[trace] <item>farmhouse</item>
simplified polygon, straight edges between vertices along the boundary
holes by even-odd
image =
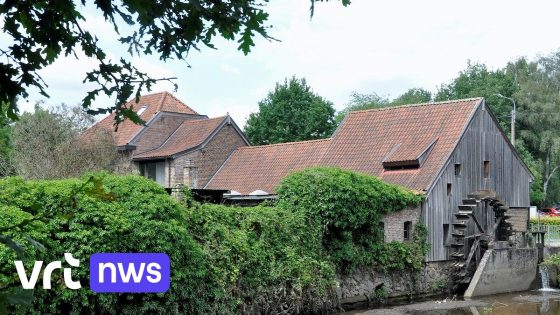
[[[123,106],[133,109],[146,124],[138,126],[127,119],[115,129],[114,124],[114,114],[106,117],[87,130],[85,134],[96,132],[100,130],[111,132],[119,151],[125,158],[119,167],[126,169],[131,169],[146,177],[153,179],[163,186],[169,189],[184,185],[191,188],[203,187],[226,159],[236,148],[249,145],[248,141],[243,133],[229,115],[215,118],[209,118],[198,113],[169,93],[164,92],[141,96],[137,104],[133,99]]]
[[[333,166],[369,174],[425,195],[425,200],[420,207],[391,214],[383,219],[386,241],[405,241],[410,240],[415,223],[423,221],[429,230],[428,238],[431,248],[426,258],[428,262],[456,259],[467,269],[472,262],[478,264],[480,256],[490,243],[515,237],[518,232],[523,238],[527,228],[530,183],[535,179],[507,138],[482,97],[455,101],[411,105],[353,112],[349,113],[331,139],[249,147],[243,146],[236,149],[205,186],[206,189],[230,190],[229,198],[236,199],[273,196],[280,180],[290,172],[313,166]]]

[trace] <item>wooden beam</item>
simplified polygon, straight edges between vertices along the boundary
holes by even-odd
[[[480,240],[476,239],[471,248],[469,255],[465,264],[465,269],[469,269],[468,268],[473,257],[476,251],[478,246],[479,246],[479,241]]]
[[[485,233],[484,229],[482,227],[476,218],[476,217],[473,212],[473,214],[471,214],[471,216],[480,232]]]

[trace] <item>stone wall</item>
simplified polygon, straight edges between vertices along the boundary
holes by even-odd
[[[171,187],[184,184],[184,168],[187,164],[192,163],[197,178],[191,177],[190,188],[203,188],[206,184],[219,168],[236,148],[247,145],[241,136],[231,124],[226,124],[206,145],[204,148],[181,156],[172,161],[171,168]]]
[[[382,221],[384,229],[384,238],[385,242],[400,241],[400,242],[404,241],[404,223],[408,221],[412,222],[412,227],[414,227],[418,221],[420,217],[420,208],[409,208],[403,210],[391,213],[385,216]],[[411,234],[413,231],[411,229]]]
[[[441,262],[433,262],[427,263],[424,269],[417,273],[407,272],[395,272],[385,273],[377,271],[372,267],[362,268],[349,275],[342,275],[338,277],[339,286],[337,289],[338,298],[342,304],[349,304],[374,301],[380,294],[392,299],[407,298],[415,298],[433,295],[437,295],[450,292],[452,287],[452,281],[451,276],[453,267],[451,261],[445,261]]]

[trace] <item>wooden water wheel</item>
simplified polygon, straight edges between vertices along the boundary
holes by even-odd
[[[458,211],[454,215],[454,220],[452,224],[451,242],[450,246],[452,249],[450,255],[456,262],[454,265],[456,271],[455,276],[456,283],[460,285],[470,283],[472,277],[486,249],[496,241],[507,241],[512,234],[512,228],[511,224],[507,222],[508,217],[507,213],[508,207],[499,198],[494,191],[484,190],[469,194],[462,204],[458,206]]]

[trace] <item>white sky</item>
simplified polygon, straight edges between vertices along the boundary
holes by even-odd
[[[559,49],[560,1],[505,1],[395,0],[389,1],[353,0],[351,5],[345,8],[337,1],[317,4],[314,18],[309,20],[309,0],[283,0],[270,3],[267,10],[270,14],[270,35],[282,41],[273,43],[259,38],[253,51],[247,56],[236,50],[237,44],[233,42],[218,41],[217,50],[205,49],[191,54],[188,61],[192,68],[188,68],[185,61],[163,62],[152,56],[136,58],[134,64],[156,77],[167,76],[178,77],[179,90],[174,94],[200,113],[215,117],[229,112],[239,124],[243,125],[248,114],[258,109],[257,103],[274,87],[275,83],[293,75],[305,77],[315,92],[334,102],[337,109],[342,109],[348,101],[351,92],[376,93],[393,98],[412,87],[421,87],[433,91],[442,83],[447,83],[466,67],[467,60],[478,61],[486,64],[492,69],[502,67],[511,59],[522,56],[532,57]],[[95,64],[84,59],[64,58],[42,71],[43,78],[49,84],[50,104],[66,103],[73,104],[79,103],[89,89],[82,84],[85,71]],[[115,58],[125,53],[125,48],[116,42],[116,35],[94,10],[85,10],[88,29],[97,32],[107,52]],[[27,103],[21,102],[21,110],[32,108],[30,104],[42,98],[34,91]],[[171,84],[161,83],[151,91],[173,90]],[[109,106],[113,102],[107,98],[98,100],[96,106]],[[7,45],[6,38],[0,35],[0,48]]]

